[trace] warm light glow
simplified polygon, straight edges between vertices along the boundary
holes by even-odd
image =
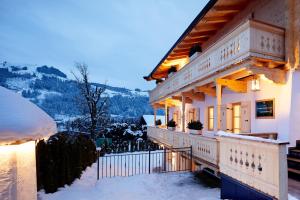
[[[176,163],[177,165],[177,153],[173,152],[172,153],[172,169],[175,169],[176,171],[176,165],[177,167]]]
[[[9,153],[14,152],[27,153],[33,150],[35,150],[35,148],[33,148],[35,145],[35,141],[29,141],[31,142],[22,143],[24,144],[14,145],[8,145],[0,146],[0,151],[1,153],[5,152]]]
[[[189,61],[189,58],[181,58],[183,59],[178,59],[170,61],[167,61],[165,64],[165,65],[170,66],[178,66],[177,69],[178,70],[185,66]]]
[[[255,79],[251,80],[251,90],[254,91],[259,91],[260,89],[260,82],[259,78],[253,78]]]
[[[214,128],[214,107],[209,107],[208,110],[208,130],[213,130]]]
[[[273,81],[269,79],[263,74],[261,76],[260,74],[260,79],[266,82],[271,83],[275,83]]]
[[[36,200],[37,195],[36,186],[36,171],[35,148],[35,141],[32,141],[17,145],[6,145],[0,146],[0,180],[6,180],[0,188],[0,199],[2,194],[4,198],[13,199]]]

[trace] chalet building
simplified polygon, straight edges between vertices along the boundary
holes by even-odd
[[[270,198],[287,199],[287,186],[286,175],[288,170],[292,173],[300,174],[300,167],[299,158],[286,156],[288,146],[291,154],[300,152],[295,146],[300,138],[300,13],[300,0],[210,0],[153,70],[150,74],[144,77],[148,81],[156,81],[156,86],[150,93],[150,102],[155,111],[160,108],[165,110],[166,123],[172,119],[176,122],[176,131],[169,131],[166,126],[154,127],[149,127],[148,132],[149,137],[164,145],[171,147],[192,145],[195,164],[208,168],[221,175],[223,182],[231,183],[233,188],[240,184],[247,186],[257,194],[265,194],[266,199]],[[199,120],[203,125],[202,135],[190,135],[187,126],[189,122]],[[291,166],[287,171],[286,158]],[[222,190],[222,194],[226,196],[226,191]]]

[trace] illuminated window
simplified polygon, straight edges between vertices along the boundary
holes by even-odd
[[[235,103],[237,104],[233,104],[233,116],[232,114],[233,120],[233,133],[240,133],[241,129],[241,104],[239,103]]]
[[[212,106],[213,107],[208,107],[208,130],[213,130],[214,128],[214,107]]]

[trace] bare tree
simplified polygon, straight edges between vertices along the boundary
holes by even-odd
[[[81,96],[77,99],[80,99],[80,103],[83,108],[83,112],[85,119],[81,126],[89,126],[85,128],[90,132],[92,139],[95,139],[96,132],[98,127],[102,125],[107,115],[107,103],[108,97],[104,95],[106,88],[105,86],[98,86],[91,83],[89,79],[88,66],[84,64],[80,63],[76,63],[76,67],[79,73],[79,76],[72,72],[78,84],[80,90]]]

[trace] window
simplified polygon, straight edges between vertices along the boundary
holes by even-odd
[[[196,110],[194,109],[190,109],[189,112],[188,120],[189,122],[194,121],[198,120],[196,118]]]
[[[233,133],[240,133],[241,131],[241,104],[239,103],[235,103],[232,108],[233,110],[232,114],[233,120]]]
[[[210,130],[210,131],[214,129],[214,107],[212,106],[210,107],[208,107],[208,130]]]

